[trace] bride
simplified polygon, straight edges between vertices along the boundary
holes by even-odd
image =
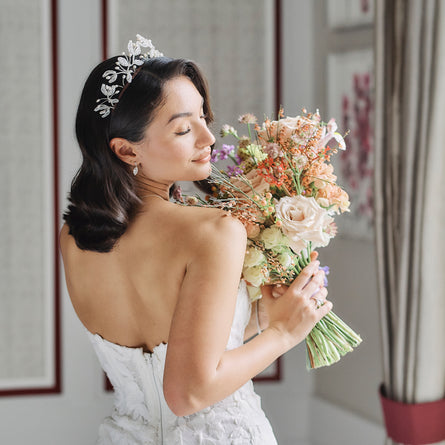
[[[207,178],[210,172],[210,155],[215,139],[208,126],[213,120],[206,83],[198,67],[192,61],[165,58],[153,48],[150,41],[138,36],[137,42],[129,42],[128,54],[103,61],[93,70],[84,85],[76,120],[76,134],[83,157],[82,165],[73,180],[60,241],[69,293],[72,303],[115,390],[115,406],[112,415],[104,421],[99,430],[99,444],[275,444],[276,440],[250,380],[280,356],[303,340],[313,327],[332,307],[331,302],[319,307],[314,299],[325,300],[327,293],[316,256],[289,288],[263,287],[261,334],[246,342],[255,332],[245,285],[240,279],[246,244],[246,233],[241,223],[224,212],[216,209],[180,206],[168,200],[174,181],[195,181]]]

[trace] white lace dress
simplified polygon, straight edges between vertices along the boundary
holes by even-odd
[[[115,390],[115,401],[113,414],[104,420],[99,430],[98,445],[174,445],[178,444],[183,445],[273,445],[277,443],[269,422],[261,408],[259,396],[254,392],[252,381],[248,382],[233,394],[221,401],[192,415],[181,417],[175,416],[166,404],[163,393],[163,375],[167,346],[162,344],[154,348],[153,353],[146,353],[140,348],[130,348],[117,345],[87,331],[100,362]],[[236,309],[227,349],[234,349],[243,343],[244,331],[250,316],[250,306],[244,282],[241,282],[238,293]]]

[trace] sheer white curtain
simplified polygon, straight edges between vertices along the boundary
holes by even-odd
[[[384,359],[384,390],[389,399],[407,404],[415,404],[442,400],[445,396],[445,232],[444,228],[445,214],[445,2],[437,0],[376,0],[376,154],[375,197],[377,261]],[[445,411],[443,403],[440,409],[445,423]]]

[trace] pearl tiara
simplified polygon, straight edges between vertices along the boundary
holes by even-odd
[[[151,41],[137,34],[135,43],[131,39],[128,44],[128,53],[118,57],[114,70],[109,70],[105,71],[102,77],[108,81],[101,85],[101,92],[104,96],[96,100],[98,104],[93,110],[99,113],[102,118],[106,118],[116,106],[119,101],[118,97],[125,85],[132,82],[136,70],[148,59],[156,57],[163,57],[162,53],[155,49]],[[142,53],[142,48],[148,48],[148,52]]]

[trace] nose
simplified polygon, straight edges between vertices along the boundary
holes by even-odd
[[[202,128],[199,135],[198,146],[201,147],[207,147],[213,145],[216,141],[216,140],[213,134],[208,127],[206,123],[204,123],[204,125],[200,128]]]

